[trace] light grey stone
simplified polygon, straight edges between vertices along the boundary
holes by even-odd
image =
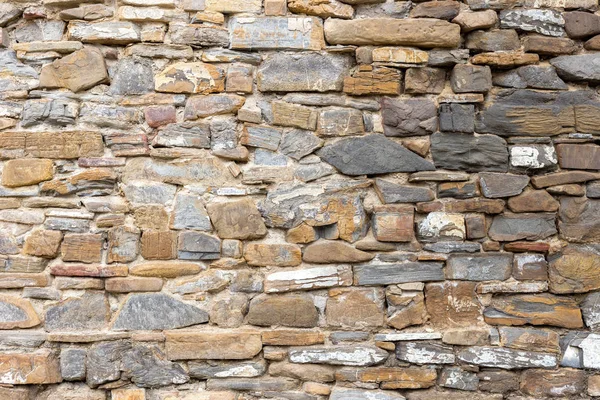
[[[323,145],[323,140],[319,138],[309,131],[298,129],[286,130],[282,137],[279,149],[280,152],[296,160],[298,160],[312,153]]]
[[[190,193],[183,193],[179,192],[176,197],[171,222],[171,228],[178,230],[188,229],[204,231],[210,231],[212,226],[203,202],[200,196]]]
[[[145,204],[164,204],[173,200],[177,187],[173,185],[163,183],[146,181],[131,181],[121,187],[127,199],[132,203]]]
[[[382,112],[384,132],[386,136],[407,136],[426,135],[437,131],[438,121],[437,108],[434,102],[428,99],[401,99],[385,97],[382,101]]]
[[[49,331],[66,331],[89,330],[101,330],[104,328],[109,316],[109,307],[108,302],[103,292],[95,291],[87,291],[79,298],[69,298],[47,309],[45,315],[45,328]]]
[[[185,122],[183,123],[175,123],[169,124],[161,128],[153,141],[153,145],[159,147],[175,147],[198,148],[210,148],[211,138],[210,126],[204,122]]]
[[[56,20],[36,19],[27,22],[15,29],[14,34],[15,39],[19,43],[39,41],[61,41],[65,26],[65,22]]]
[[[504,10],[500,12],[500,28],[510,28],[539,33],[543,35],[559,37],[565,35],[564,28],[565,22],[560,12],[546,9],[517,9],[513,10]]]
[[[387,285],[411,282],[444,281],[443,267],[443,263],[431,262],[407,262],[399,264],[372,264],[358,265],[354,266],[355,282],[356,285]]]
[[[146,58],[136,57],[125,57],[120,59],[112,71],[111,76],[111,93],[118,95],[140,95],[154,90],[154,75],[152,67],[152,61]]]
[[[80,348],[61,348],[60,359],[61,375],[64,380],[69,381],[75,381],[84,380],[86,376],[86,361],[87,353],[86,349]]]
[[[554,354],[538,352],[522,351],[501,347],[472,346],[464,349],[458,353],[458,359],[467,363],[485,367],[508,369],[539,368],[552,368],[557,366],[557,356]]]
[[[185,231],[179,235],[178,252],[178,258],[186,260],[209,260],[220,258],[221,241],[219,238],[203,233],[189,231]]]
[[[446,277],[449,279],[474,281],[507,280],[511,275],[513,258],[511,253],[486,253],[471,255],[452,254],[448,257],[446,268]]]
[[[565,80],[570,81],[587,81],[591,83],[600,83],[600,54],[596,53],[590,53],[592,54],[571,55],[561,56],[551,59],[550,62],[556,69],[559,76]]]
[[[341,387],[335,386],[331,392],[329,399],[332,400],[403,400],[406,398],[398,393],[393,391],[375,390],[369,390]]]
[[[400,360],[416,364],[453,364],[456,358],[452,347],[436,343],[420,342],[400,342],[396,344],[396,358]]]
[[[373,346],[351,346],[323,347],[313,346],[315,347],[297,348],[293,348],[289,353],[289,358],[291,363],[340,365],[353,366],[370,366],[380,364],[386,360],[388,356],[387,351],[381,349]]]
[[[479,383],[479,379],[476,373],[464,370],[458,367],[450,367],[442,369],[439,379],[439,384],[444,387],[461,390],[472,391],[478,390]]]
[[[165,355],[155,346],[134,345],[131,349],[126,352],[123,356],[121,364],[122,374],[124,378],[129,378],[137,387],[148,388],[153,388],[185,383],[189,381],[189,377],[181,365],[168,361]]]
[[[261,376],[266,372],[266,362],[262,361],[225,362],[214,363],[200,362],[196,362],[192,361],[188,363],[190,377],[198,379],[221,378],[249,378]]]

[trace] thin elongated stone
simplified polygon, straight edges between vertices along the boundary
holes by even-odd
[[[548,353],[520,351],[501,347],[469,347],[458,353],[458,359],[465,362],[486,367],[508,369],[537,368],[554,368],[557,364],[557,360],[556,355]]]

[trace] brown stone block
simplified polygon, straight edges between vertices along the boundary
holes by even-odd
[[[165,331],[166,341],[166,352],[169,360],[188,360],[193,359],[230,360],[250,359],[259,353],[262,349],[262,342],[260,332],[242,331],[237,332],[217,331],[206,331],[178,330],[176,331]]]
[[[96,263],[102,261],[102,252],[104,244],[104,237],[100,234],[68,234],[64,237],[61,249],[62,261],[74,261],[88,263]]]
[[[49,272],[53,275],[58,276],[91,277],[96,277],[103,278],[121,276],[128,276],[128,269],[126,265],[91,265],[69,264],[59,264],[51,267]]]
[[[16,385],[29,384],[52,384],[61,382],[62,378],[61,379],[59,360],[58,354],[50,350],[45,349],[30,353],[14,354],[16,353],[6,353],[0,354],[0,383]]]
[[[169,231],[144,231],[141,238],[141,254],[145,259],[152,260],[162,260],[175,259],[177,256],[177,232]]]
[[[298,330],[285,329],[281,330],[268,330],[262,332],[262,340],[264,345],[281,346],[307,346],[317,344],[323,344],[325,340],[325,336],[322,332],[306,330]]]

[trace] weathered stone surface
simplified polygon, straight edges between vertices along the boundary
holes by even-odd
[[[217,360],[234,359],[234,360],[252,358],[262,350],[262,345],[260,333],[246,332],[232,332],[206,331],[180,330],[178,331],[165,331],[167,359],[174,360],[213,359]]]
[[[338,327],[348,327],[360,329],[367,327],[375,327],[383,325],[382,293],[376,289],[331,289],[329,293],[330,294],[326,306],[326,319],[328,325]]]
[[[284,292],[298,290],[306,290],[342,286],[350,286],[352,283],[352,267],[341,265],[339,266],[331,266],[316,268],[308,268],[300,270],[275,272],[270,274],[265,277],[264,290],[268,293]]]
[[[455,362],[455,356],[452,347],[435,343],[413,342],[399,342],[396,346],[396,358],[400,360],[416,364],[451,364]]]
[[[547,270],[548,263],[546,261],[544,256],[540,254],[523,253],[523,254],[514,254],[513,273],[513,278],[520,280],[546,280],[548,275]],[[517,248],[505,248],[505,250],[512,251],[517,251]]]
[[[270,244],[252,243],[245,246],[244,253],[244,257],[249,265],[264,266],[287,266],[287,267],[299,265],[302,257],[300,249],[297,245],[285,244]]]
[[[451,240],[460,240],[465,239],[466,234],[464,221],[464,217],[459,214],[452,214],[441,212],[433,212],[428,214],[426,218],[421,221],[418,226],[418,236],[424,241]]]
[[[40,159],[26,160],[10,160],[5,163],[2,170],[2,185],[8,187],[15,187],[28,186],[52,179],[53,175],[53,161],[48,159]]]
[[[243,105],[245,101],[244,97],[232,94],[215,94],[207,96],[200,96],[190,97],[186,103],[184,114],[184,118],[187,120],[194,120],[214,115],[236,113]]]
[[[458,353],[458,359],[464,362],[486,367],[508,369],[537,368],[551,368],[557,365],[556,355],[547,353],[519,351],[501,347],[469,347]]]
[[[536,240],[543,239],[557,233],[555,225],[555,215],[544,213],[517,213],[519,214],[506,213],[506,214],[494,217],[488,233],[490,238],[499,241],[512,241],[525,239],[528,240]]]
[[[484,314],[486,322],[493,324],[520,325],[526,324],[539,325],[548,325],[569,328],[578,328],[583,326],[581,312],[575,301],[571,299],[558,297],[547,294],[541,294],[539,295],[523,295],[502,297],[494,298],[491,305],[486,308]]]
[[[597,278],[597,269],[600,268],[600,260],[598,254],[592,251],[579,250],[576,248],[566,248],[561,255],[549,263],[549,274],[550,292],[561,294],[570,293],[583,293],[600,288],[600,283]]]
[[[248,323],[253,325],[264,326],[268,326],[277,325],[293,327],[302,327],[307,328],[316,326],[318,319],[318,313],[313,301],[309,296],[301,295],[286,295],[282,296],[276,295],[262,295],[256,297],[251,301],[248,316]]]
[[[231,49],[259,50],[275,49],[282,50],[319,50],[324,47],[323,28],[321,20],[313,17],[298,17],[293,18],[279,17],[257,17],[253,18],[235,17],[230,22],[231,38]]]
[[[56,305],[48,308],[45,315],[45,328],[49,331],[102,330],[108,319],[109,314],[108,301],[103,292],[95,291],[87,291],[79,298],[70,298],[62,301]]]
[[[292,363],[308,364],[306,363],[353,366],[368,366],[380,364],[387,358],[388,354],[385,350],[380,349],[376,347],[359,346],[335,347],[319,347],[318,346],[303,348],[295,348],[289,352],[289,358]]]
[[[501,344],[504,346],[520,350],[537,351],[556,353],[560,353],[559,341],[560,337],[557,333],[549,330],[511,327],[500,327],[499,330]]]
[[[400,83],[401,79],[401,73],[394,69],[385,67],[374,67],[370,65],[359,65],[357,69],[349,76],[344,79],[344,84],[343,91],[350,95],[396,95],[400,93],[401,87]]]
[[[441,104],[439,108],[439,130],[445,132],[457,132],[472,133],[474,130],[474,123],[475,111],[473,105],[467,105],[452,103],[448,104]]]
[[[500,13],[500,24],[501,28],[512,28],[539,33],[543,35],[556,37],[563,36],[564,32],[563,28],[565,21],[560,13],[553,10],[522,9],[520,10],[505,10]]]
[[[580,145],[574,144],[559,144],[556,148],[559,164],[564,169],[583,169],[600,170],[600,155],[599,151],[600,147],[592,144],[584,144]]]
[[[384,400],[401,400],[405,398],[401,395],[392,391],[378,390],[368,390],[339,387],[335,386],[331,392],[330,400],[357,400],[361,399]]]
[[[28,300],[10,296],[0,295],[0,329],[30,328],[40,324],[40,320],[37,314]]]
[[[476,136],[460,134],[442,133],[437,132],[431,136],[431,150],[434,162],[436,167],[454,170],[463,170],[471,172],[484,171],[506,172],[508,165],[508,152],[505,141],[501,138],[491,135],[482,135]]]
[[[280,53],[267,57],[258,70],[257,75],[257,81],[258,89],[263,92],[267,91],[282,92],[308,91],[321,92],[342,90],[344,77],[348,75],[351,64],[350,60],[347,56],[340,54],[314,53],[296,54]]]
[[[536,191],[530,190],[508,200],[508,205],[512,212],[550,212],[557,211],[559,207],[559,202],[552,197],[547,191],[543,190]]]
[[[169,25],[169,32],[172,43],[176,44],[189,45],[193,47],[229,46],[229,35],[227,29],[218,26],[203,24],[188,24],[180,22],[171,22]]]
[[[509,253],[484,253],[486,254],[470,255],[452,254],[448,259],[446,267],[446,274],[447,278],[452,279],[477,281],[494,280],[505,280],[510,277],[512,269],[512,255]]]
[[[364,133],[363,117],[362,112],[353,109],[341,108],[325,108],[320,111],[316,133],[319,136],[349,136],[358,135]]]
[[[90,43],[113,44],[125,44],[140,41],[140,30],[138,26],[130,22],[113,22],[109,21],[105,22],[90,23],[86,22],[78,22],[74,21],[69,24],[68,31],[69,40],[80,41]]]
[[[560,77],[567,81],[586,81],[594,83],[600,82],[600,74],[594,66],[598,64],[599,59],[597,54],[583,54],[581,55],[574,55],[560,56],[550,60],[551,65],[555,67],[557,72]]]
[[[432,170],[433,166],[428,162],[400,145],[380,135],[369,135],[364,137],[343,139],[331,145],[326,146],[317,152],[320,157],[347,175],[382,174],[392,172],[411,172],[425,170]]]
[[[386,180],[377,178],[375,181],[375,188],[380,199],[385,203],[412,203],[430,201],[434,199],[434,195],[433,191],[427,188],[415,186],[408,186],[402,185]]]
[[[374,257],[372,254],[355,249],[350,245],[341,241],[321,240],[309,245],[304,249],[303,260],[312,263],[348,263],[369,261]]]
[[[463,32],[468,32],[477,29],[483,29],[490,28],[496,25],[498,21],[498,16],[496,12],[492,10],[487,10],[483,11],[471,12],[467,11],[461,12],[451,21],[460,25]]]
[[[220,68],[210,64],[200,62],[192,63],[182,63],[184,62],[171,65],[155,76],[155,90],[159,92],[178,93],[185,93],[206,94],[224,91],[225,79],[225,72]]]
[[[373,61],[381,64],[400,67],[401,66],[416,66],[426,64],[428,61],[428,53],[424,51],[406,47],[380,47],[373,49],[372,54]]]
[[[44,66],[40,75],[40,86],[52,88],[61,87],[65,87],[74,92],[84,90],[92,87],[106,80],[108,76],[104,62],[104,58],[99,50],[90,47],[79,50],[48,65]]]
[[[331,44],[370,45],[396,45],[417,46],[427,48],[439,47],[446,48],[452,48],[458,46],[460,39],[460,26],[443,21],[423,19],[407,19],[403,20],[381,18],[346,21],[339,19],[331,19],[326,21],[324,25],[326,41]]]
[[[394,99],[386,97],[382,101],[384,132],[386,136],[406,136],[425,135],[434,132],[437,128],[437,109],[435,105],[432,101],[425,99],[414,99],[404,100]]]
[[[84,380],[86,375],[86,357],[87,353],[86,349],[74,348],[62,348],[60,355],[60,363],[61,375],[64,380],[71,381]]]
[[[470,33],[467,38],[466,47],[470,49],[487,52],[504,51],[517,50],[520,46],[519,38],[516,30],[508,30],[485,31],[480,30]]]
[[[586,385],[586,377],[584,371],[571,369],[560,369],[556,371],[534,370],[528,370],[523,373],[521,383],[521,391],[528,395],[540,397],[541,396],[556,396],[575,395],[583,392]]]
[[[467,324],[477,324],[481,317],[481,306],[476,296],[475,291],[476,284],[473,282],[467,282],[453,281],[455,282],[429,283],[425,286],[425,295],[427,308],[432,324],[443,327],[463,327]]]
[[[454,93],[468,93],[472,92],[477,93],[486,93],[492,88],[492,77],[490,68],[487,66],[480,66],[457,64],[452,70],[450,77],[451,86]]]
[[[16,354],[12,353],[4,353],[0,354],[0,381],[4,384],[14,385],[35,384],[52,384],[61,382],[60,368],[58,354],[48,349],[44,349],[31,353]]]
[[[356,285],[385,285],[412,282],[435,281],[444,279],[441,263],[431,262],[408,262],[399,264],[367,264],[354,266],[355,275],[354,280]]]
[[[565,30],[568,36],[573,39],[581,39],[595,35],[600,33],[600,20],[597,15],[590,13],[581,11],[565,12],[563,16],[565,23]]]
[[[485,197],[492,198],[498,198],[515,196],[520,194],[529,182],[529,177],[522,175],[503,174],[486,172],[486,173],[479,173],[480,181],[480,186]]]
[[[146,294],[132,294],[125,301],[116,317],[112,327],[113,330],[142,330],[173,329],[208,322],[208,314],[200,309],[179,301],[167,295],[161,293],[153,294],[148,293]]]
[[[475,391],[478,389],[479,379],[476,373],[463,370],[462,368],[456,367],[448,367],[443,369],[440,375],[440,386],[448,388],[470,391]]]

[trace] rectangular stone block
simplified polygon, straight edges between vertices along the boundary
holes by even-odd
[[[443,267],[443,263],[429,262],[405,262],[407,263],[395,264],[365,265],[358,265],[354,267],[354,285],[386,285],[413,282],[440,281],[444,281]]]
[[[0,383],[13,385],[34,384],[52,384],[61,382],[59,359],[58,355],[50,350],[42,350],[32,353],[24,353],[20,354],[10,353],[4,353],[0,354]]]
[[[258,354],[262,349],[262,342],[260,332],[249,332],[205,331],[179,330],[177,331],[165,331],[166,343],[166,351],[168,359],[173,360],[207,359],[220,360],[224,360],[229,359],[234,360],[251,358]]]
[[[268,293],[284,292],[298,290],[307,290],[340,286],[352,286],[352,267],[341,265],[339,266],[331,266],[290,271],[283,271],[272,273],[266,276],[264,284],[264,290]]]
[[[235,17],[230,21],[231,41],[231,49],[257,50],[320,50],[325,47],[322,23],[320,19],[312,17]]]

